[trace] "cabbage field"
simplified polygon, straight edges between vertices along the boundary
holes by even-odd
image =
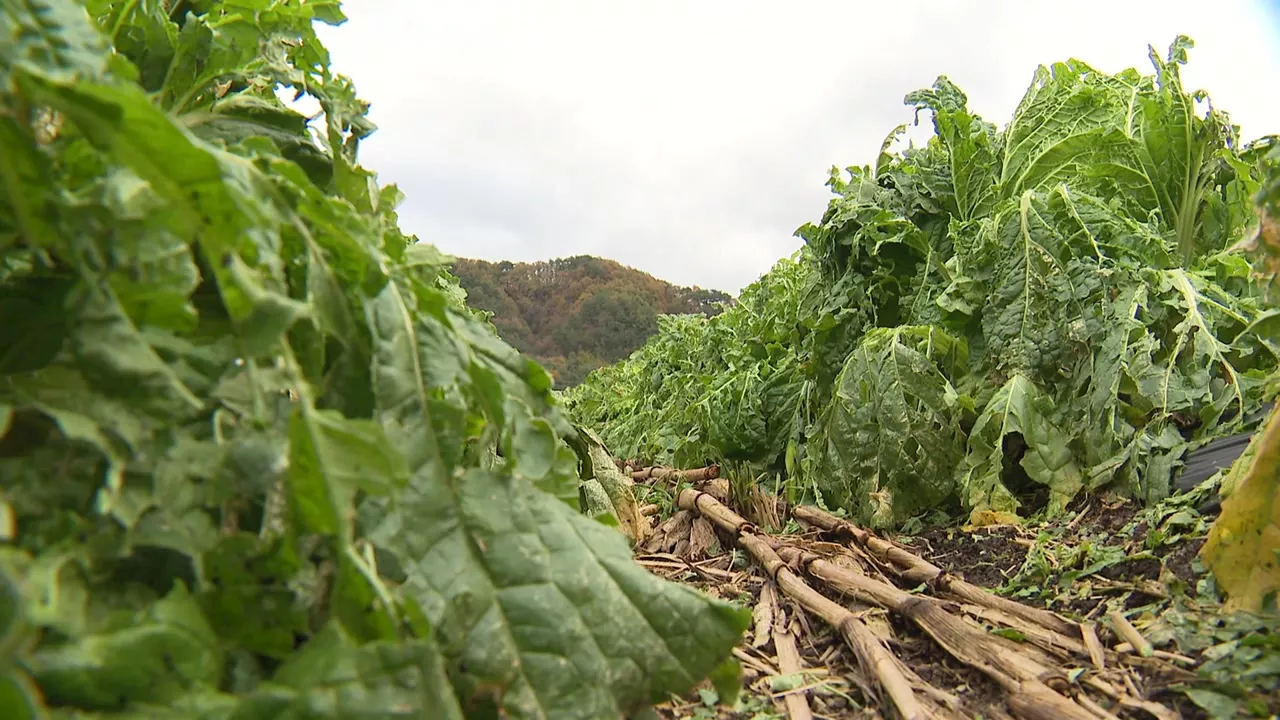
[[[1280,152],[1268,140],[1242,146],[1225,116],[1179,84],[1189,39],[1152,58],[1156,74],[1102,74],[1075,60],[1040,70],[1012,121],[1001,129],[972,115],[949,80],[907,96],[932,119],[938,135],[922,148],[884,147],[875,166],[831,175],[836,197],[821,222],[801,228],[805,249],[780,263],[717,318],[671,317],[637,354],[558,397],[545,370],[501,340],[448,271],[452,259],[398,229],[400,193],[358,162],[358,147],[375,129],[351,80],[335,71],[313,25],[345,20],[336,0],[0,0],[0,717],[239,720],[738,717],[845,717],[978,718],[1246,716],[1274,712],[1280,643],[1274,631],[1280,424],[1274,412],[1235,466],[1188,494],[1170,489],[1184,456],[1207,441],[1255,426],[1276,391],[1280,322],[1272,286],[1280,265]],[[1026,555],[1001,585],[987,557],[964,567],[931,552],[921,518],[949,533]],[[278,98],[280,91],[316,100],[323,113],[307,118]],[[1172,572],[1154,579],[1110,572],[1151,562]],[[1212,528],[1195,503],[1225,495]],[[1194,535],[1213,580],[1187,562]],[[1024,522],[1072,517],[1035,535]]]
[[[1105,74],[1076,59],[1039,68],[1010,121],[998,126],[969,111],[963,91],[945,76],[904,98],[935,130],[925,145],[900,148],[905,125],[889,132],[873,165],[831,171],[828,210],[797,233],[804,243],[716,316],[663,316],[657,335],[624,362],[598,370],[564,395],[572,414],[633,466],[724,467],[722,483],[652,490],[649,499],[673,512],[642,545],[642,562],[726,597],[758,578],[751,642],[741,652],[755,704],[737,699],[739,714],[785,702],[789,717],[852,717],[841,677],[893,717],[1024,717],[1274,717],[1280,706],[1280,416],[1271,405],[1280,389],[1280,315],[1276,310],[1280,236],[1274,223],[1280,152],[1272,136],[1244,144],[1225,113],[1181,82],[1192,41],[1178,36],[1165,53],[1150,52],[1152,71]],[[1093,633],[1104,625],[1117,649],[1174,664],[1104,688],[1108,660]],[[1244,452],[1203,481],[1177,482],[1184,465],[1204,463],[1233,444]],[[718,558],[725,544],[752,557],[768,578],[738,573]],[[673,702],[670,717],[736,717],[710,711],[703,697]],[[839,634],[784,623],[782,597]],[[894,618],[892,630],[825,604],[824,596]],[[1064,666],[1095,673],[1082,684],[1038,684]],[[994,647],[987,632],[1018,639],[1017,646]],[[979,690],[989,682],[1005,693],[995,704]],[[956,578],[977,578],[998,600]],[[940,670],[957,662],[975,675]],[[846,644],[857,661],[840,661]]]
[[[578,419],[600,430],[607,445],[624,457],[682,466],[735,461],[877,528],[897,527],[930,511],[962,510],[976,524],[1012,521],[1029,511],[1060,512],[1081,493],[1108,487],[1153,504],[1171,494],[1171,478],[1188,450],[1235,431],[1261,410],[1280,356],[1275,320],[1246,255],[1235,246],[1253,235],[1262,164],[1272,139],[1243,145],[1225,113],[1181,85],[1180,74],[1192,42],[1180,36],[1164,54],[1150,53],[1154,73],[1105,74],[1076,59],[1039,68],[1011,120],[1001,128],[971,113],[962,90],[943,76],[932,87],[907,94],[906,102],[931,120],[936,134],[922,147],[892,150],[905,125],[888,134],[875,165],[832,172],[829,185],[835,196],[820,221],[799,228],[805,246],[744,291],[738,303],[719,317],[666,317],[657,336],[624,363],[600,370],[568,395]]]

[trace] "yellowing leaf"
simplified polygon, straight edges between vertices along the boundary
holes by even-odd
[[[1245,457],[1242,461],[1249,463],[1238,486],[1223,503],[1221,514],[1214,523],[1201,553],[1203,559],[1228,597],[1225,605],[1228,610],[1248,610],[1275,609],[1280,588],[1280,411],[1273,410],[1252,458]]]
[[[976,509],[971,512],[968,525],[963,529],[968,530],[979,527],[996,526],[1017,526],[1023,523],[1016,513],[989,509]]]

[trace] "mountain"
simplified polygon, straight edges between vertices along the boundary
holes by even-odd
[[[536,359],[553,374],[557,389],[575,385],[596,368],[626,358],[657,330],[657,315],[695,313],[711,316],[720,313],[719,302],[732,303],[732,297],[721,291],[676,286],[614,261],[588,255],[531,263],[496,262],[458,258],[452,270],[467,293],[470,306],[493,313],[492,321],[505,341]]]

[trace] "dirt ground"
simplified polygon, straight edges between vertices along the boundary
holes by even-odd
[[[1205,573],[1195,556],[1204,541],[1205,519],[1183,508],[1167,509],[1162,517],[1141,514],[1138,505],[1110,495],[1078,499],[1065,515],[1050,522],[1028,525],[929,529],[912,536],[885,536],[896,544],[973,584],[1034,607],[1046,608],[1072,621],[1092,621],[1105,629],[1111,609],[1150,621],[1172,605],[1195,596]],[[726,705],[708,683],[657,708],[660,718],[881,718],[874,686],[838,633],[774,589],[779,620],[795,637],[802,673],[783,672],[775,639],[748,636],[735,654],[742,666],[744,690],[735,705]],[[664,539],[661,531],[636,553],[641,563],[655,573],[699,588],[712,595],[757,609],[769,576],[734,543],[732,535],[703,520]],[[850,608],[882,637],[891,651],[924,681],[961,701],[957,717],[1011,718],[1002,688],[984,674],[956,660],[910,620],[826,591],[826,595]],[[1133,672],[1134,688],[1144,700],[1162,705],[1167,718],[1211,718],[1182,691],[1194,677],[1196,659],[1182,656],[1166,642],[1157,650],[1173,658],[1179,672]],[[816,528],[802,526],[796,534],[794,523],[788,537],[813,543],[831,540]],[[1161,710],[1116,709],[1118,717],[1159,717]],[[1280,711],[1280,693],[1262,699],[1270,712]],[[1103,643],[1113,645],[1121,639],[1107,633]],[[797,696],[788,711],[787,695]],[[809,716],[796,702],[807,704]]]

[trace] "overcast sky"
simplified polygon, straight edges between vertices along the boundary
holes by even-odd
[[[347,24],[321,30],[337,71],[352,77],[380,129],[362,145],[362,163],[408,194],[400,209],[402,229],[454,255],[528,262],[585,253],[612,258],[672,282],[737,292],[801,245],[793,232],[803,223],[820,219],[829,196],[824,184],[829,167],[871,163],[888,131],[913,117],[902,96],[946,74],[968,94],[972,109],[1003,126],[1039,65],[1075,57],[1111,73],[1132,66],[1148,74],[1147,44],[1163,54],[1178,32],[1196,40],[1183,82],[1209,91],[1216,106],[1229,112],[1247,138],[1280,131],[1280,96],[1273,90],[1280,65],[1280,28],[1263,0],[1048,2],[1038,0],[774,2],[738,0],[346,0]]]

